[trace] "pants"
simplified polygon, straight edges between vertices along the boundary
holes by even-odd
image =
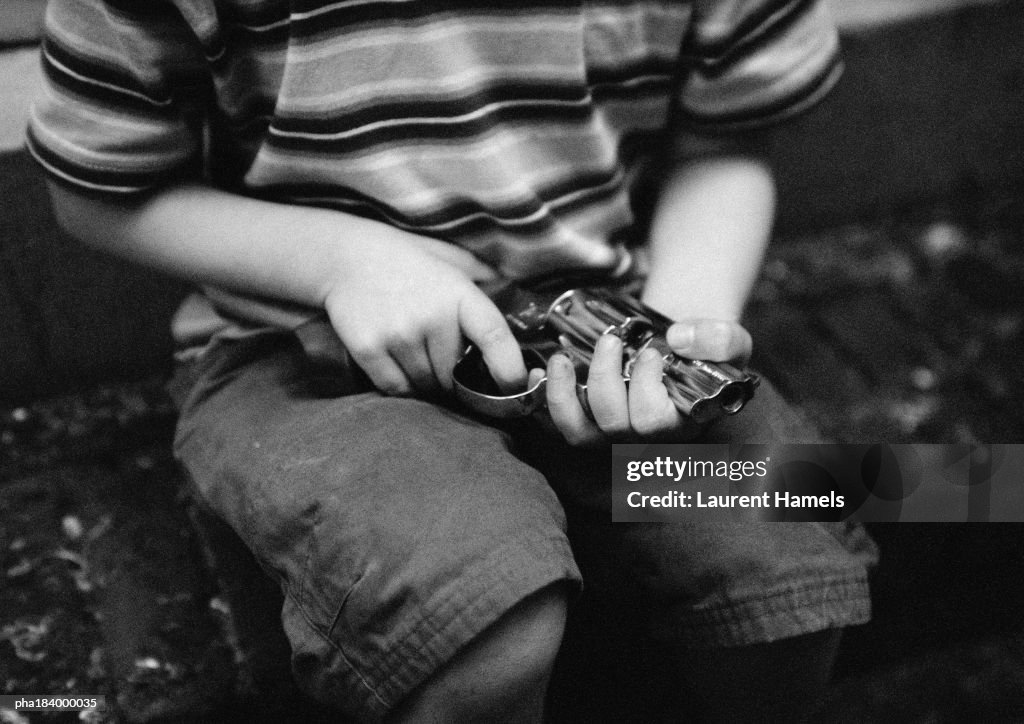
[[[232,526],[286,593],[282,617],[299,683],[314,696],[363,719],[378,720],[489,625],[525,597],[555,582],[587,587],[587,596],[627,601],[637,629],[661,646],[689,649],[752,644],[865,622],[869,616],[867,573],[875,558],[875,548],[859,526],[817,523],[669,524],[612,524],[610,510],[610,451],[572,449],[532,422],[500,428],[443,404],[382,396],[357,378],[312,367],[290,334],[267,333],[244,340],[214,343],[199,359],[181,367],[171,387],[181,411],[175,451],[191,476],[197,496]],[[707,442],[814,442],[815,436],[767,383],[743,412],[716,425],[707,435]]]

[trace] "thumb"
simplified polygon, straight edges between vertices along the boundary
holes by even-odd
[[[752,350],[752,340],[748,331],[736,322],[725,320],[701,319],[680,320],[670,326],[666,334],[666,341],[675,353],[684,357],[715,362],[736,362],[745,363],[750,357]]]

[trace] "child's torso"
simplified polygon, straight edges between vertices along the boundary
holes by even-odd
[[[322,1],[178,0],[211,61],[217,107],[212,134],[213,167],[227,169],[220,181],[280,200],[329,206],[385,220],[397,226],[464,245],[511,276],[529,276],[562,268],[613,267],[619,262],[613,241],[628,235],[635,221],[628,196],[634,175],[657,150],[690,6],[685,2],[547,3],[516,2]]]

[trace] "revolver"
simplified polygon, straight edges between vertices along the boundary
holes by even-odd
[[[553,292],[535,291],[512,286],[493,297],[520,345],[528,368],[545,368],[551,356],[559,352],[568,357],[576,369],[577,396],[588,413],[585,382],[596,342],[603,334],[614,334],[623,341],[623,378],[628,381],[635,359],[646,348],[658,350],[663,360],[663,381],[676,408],[699,424],[739,412],[752,397],[759,383],[758,376],[729,364],[690,359],[676,355],[667,344],[665,334],[672,321],[623,291],[607,287],[585,287]],[[484,415],[497,418],[524,417],[544,408],[546,378],[540,379],[523,392],[504,394],[488,373],[480,349],[471,344],[453,369],[454,394],[463,404]]]

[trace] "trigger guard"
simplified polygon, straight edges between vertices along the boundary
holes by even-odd
[[[497,393],[482,392],[479,388],[496,386],[486,369],[479,349],[471,345],[457,362],[452,372],[454,392],[457,399],[472,410],[492,418],[510,419],[526,417],[545,407],[546,403],[545,393],[547,377],[543,377],[523,392],[508,395]],[[480,380],[481,384],[473,385],[474,380]]]

